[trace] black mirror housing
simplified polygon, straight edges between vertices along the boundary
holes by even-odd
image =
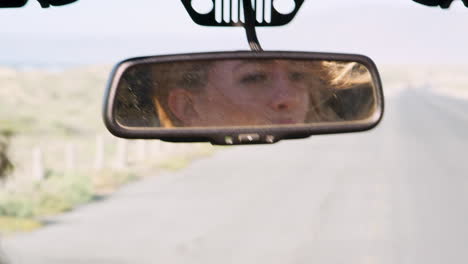
[[[380,77],[376,66],[370,58],[361,55],[328,53],[270,51],[261,52],[237,51],[239,52],[222,52],[145,57],[128,59],[116,65],[111,75],[105,95],[103,114],[104,121],[109,131],[116,136],[131,139],[158,139],[173,142],[208,142],[219,145],[254,144],[274,143],[284,139],[306,138],[312,135],[356,132],[369,130],[377,126],[383,117],[384,109],[384,99]],[[136,103],[121,102],[122,98],[135,97],[134,93],[119,94],[119,91],[126,91],[130,89],[138,89],[142,82],[147,80],[128,74],[134,69],[138,68],[142,69],[169,64],[173,65],[211,61],[215,62],[232,60],[260,61],[317,61],[338,62],[342,65],[358,64],[364,67],[370,77],[372,89],[368,89],[366,96],[372,98],[372,109],[364,118],[344,118],[346,114],[359,108],[357,101],[353,101],[353,92],[349,89],[340,91],[340,95],[351,99],[343,100],[337,105],[335,100],[331,104],[342,119],[330,120],[326,122],[282,123],[267,125],[259,125],[255,123],[250,123],[226,125],[213,124],[212,126],[200,125],[165,126],[161,124],[153,125],[143,122],[143,114],[134,114],[130,117],[122,117],[118,108],[123,104],[139,111],[143,108]],[[148,82],[161,83],[158,79]],[[171,74],[172,70],[163,75]],[[218,113],[224,109],[217,109]],[[156,88],[162,88],[160,84]],[[359,85],[354,87],[358,89]]]

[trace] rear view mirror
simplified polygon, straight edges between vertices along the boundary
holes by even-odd
[[[369,58],[357,55],[285,52],[229,52],[223,53],[192,54],[129,59],[117,65],[110,80],[105,102],[104,117],[107,127],[114,135],[127,138],[159,139],[180,142],[192,142],[207,141],[218,144],[273,143],[286,138],[303,138],[315,134],[322,134],[361,131],[370,129],[376,126],[382,118],[383,110],[383,93],[378,72],[374,64]]]

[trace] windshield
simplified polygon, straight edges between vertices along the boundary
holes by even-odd
[[[24,9],[0,9],[0,129],[0,152],[5,153],[12,165],[0,185],[0,263],[315,263],[466,263],[468,259],[465,248],[468,243],[467,213],[468,97],[467,9],[457,1],[448,11],[419,5],[409,0],[387,1],[355,0],[306,1],[295,19],[286,27],[257,29],[264,50],[312,51],[358,53],[371,57],[380,69],[386,100],[386,111],[383,122],[374,130],[363,133],[319,136],[262,146],[216,147],[207,144],[189,144],[117,139],[107,132],[101,118],[102,99],[112,65],[128,57],[196,52],[249,49],[243,28],[202,27],[194,24],[179,1],[81,0],[68,6],[41,9],[37,1],[31,1]]]

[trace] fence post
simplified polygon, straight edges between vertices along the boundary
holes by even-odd
[[[146,160],[147,159],[146,146],[146,141],[142,140],[138,140],[140,141],[137,141],[137,153],[136,158],[137,156],[137,162],[142,162]]]
[[[32,154],[32,172],[33,180],[40,181],[44,180],[45,176],[45,170],[44,168],[42,150],[38,147],[37,147],[33,149]]]
[[[65,162],[66,166],[65,168],[67,172],[69,172],[73,171],[76,167],[75,161],[76,159],[76,149],[74,144],[73,143],[69,143],[66,145],[65,156]]]
[[[170,156],[174,154],[174,143],[172,143],[161,141],[160,149],[162,154],[166,156]]]
[[[118,139],[117,145],[117,149],[116,158],[114,166],[117,169],[123,169],[127,167],[127,150],[128,148],[127,141],[123,139]]]
[[[95,170],[99,170],[103,169],[104,165],[104,148],[105,148],[104,144],[104,140],[102,135],[97,135],[96,138],[96,144],[95,155],[94,166]]]
[[[153,140],[155,141],[150,142],[150,146],[149,155],[152,157],[150,158],[158,157],[158,154],[159,156],[161,151],[160,146],[160,142],[162,141],[157,140]]]

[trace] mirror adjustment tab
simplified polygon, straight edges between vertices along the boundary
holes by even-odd
[[[240,143],[252,143],[260,141],[260,135],[255,133],[253,134],[242,134],[238,135],[238,139]]]

